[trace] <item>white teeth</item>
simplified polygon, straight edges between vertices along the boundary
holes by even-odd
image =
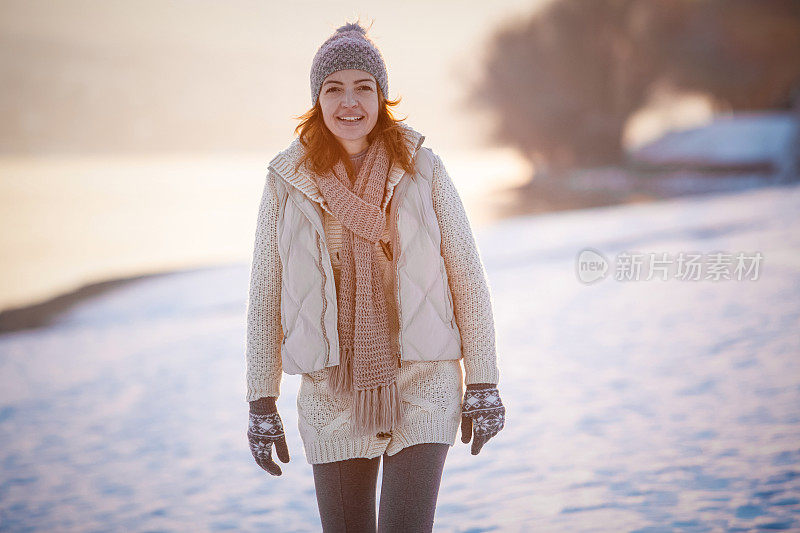
[[[338,117],[339,119],[348,121],[353,122],[357,121],[363,118],[364,117]]]

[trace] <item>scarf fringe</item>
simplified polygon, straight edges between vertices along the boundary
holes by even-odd
[[[353,422],[351,426],[351,432],[354,437],[375,435],[377,432],[390,431],[401,422],[402,411],[399,391],[396,380],[388,385],[381,385],[376,388],[353,391]]]
[[[351,436],[357,437],[374,435],[379,432],[387,432],[401,424],[404,420],[401,397],[396,380],[387,385],[382,385],[369,389],[353,390],[352,366],[353,358],[353,350],[342,347],[340,351],[340,365],[330,367],[328,383],[330,391],[341,400],[351,400],[352,411]]]
[[[329,378],[329,385],[332,392],[340,398],[344,398],[348,397],[353,388],[352,366],[353,362],[353,348],[340,347],[340,361],[338,366],[331,367]]]

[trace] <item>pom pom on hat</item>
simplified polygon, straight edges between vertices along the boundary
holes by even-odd
[[[362,35],[366,35],[366,30],[357,23],[348,23],[336,29],[336,33],[339,33],[349,31],[359,31]]]

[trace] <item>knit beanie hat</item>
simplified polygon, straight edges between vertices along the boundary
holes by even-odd
[[[350,69],[358,69],[370,73],[376,80],[384,97],[388,99],[388,79],[386,67],[380,52],[373,42],[366,35],[366,30],[357,23],[348,23],[341,27],[321,45],[314,57],[311,68],[310,81],[312,100],[312,106],[316,105],[322,83],[327,76],[336,71]]]

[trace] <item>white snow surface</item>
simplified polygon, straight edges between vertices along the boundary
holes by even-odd
[[[448,456],[440,489],[435,531],[471,533],[494,531],[704,531],[800,528],[800,185],[790,185],[733,193],[527,217],[501,222],[477,234],[493,294],[502,398],[507,410],[505,428],[474,457],[458,438]],[[321,531],[311,468],[305,460],[297,427],[297,376],[284,376],[278,408],[285,424],[291,460],[275,478],[255,465],[247,445],[244,344],[249,265],[235,265],[140,280],[81,303],[49,327],[0,335],[0,531]],[[587,245],[612,258],[617,252],[761,252],[764,257],[758,280],[647,281],[580,283],[575,274],[575,256]]]

